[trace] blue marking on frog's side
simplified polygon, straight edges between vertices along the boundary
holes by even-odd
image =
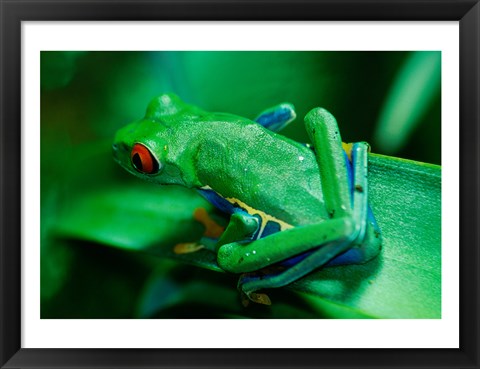
[[[233,214],[236,211],[240,210],[240,208],[236,207],[231,203],[214,191],[210,189],[205,189],[201,188],[203,189],[198,189],[198,192],[208,201],[214,206],[221,211],[229,215]]]

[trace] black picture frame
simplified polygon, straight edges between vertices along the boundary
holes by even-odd
[[[0,186],[1,190],[0,261],[1,294],[0,305],[0,364],[2,368],[105,367],[157,367],[161,368],[214,367],[236,368],[257,367],[300,368],[304,367],[407,368],[419,367],[480,368],[479,351],[479,237],[478,227],[480,88],[480,5],[478,0],[338,0],[334,1],[306,0],[251,1],[245,0],[179,0],[173,1],[131,0],[119,1],[97,0],[86,1],[72,0],[57,1],[45,0],[0,0],[2,34],[0,43],[1,65]],[[348,20],[389,21],[407,20],[438,21],[459,21],[460,27],[460,235],[460,349],[221,349],[26,349],[21,347],[21,157],[21,22],[41,20],[49,21],[178,20],[326,20],[333,21]]]

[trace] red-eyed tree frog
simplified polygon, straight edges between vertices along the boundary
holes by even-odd
[[[129,172],[142,179],[163,185],[174,184],[195,189],[221,211],[229,216],[229,222],[221,236],[207,248],[216,253],[219,266],[228,272],[241,274],[238,284],[244,303],[250,301],[270,305],[270,300],[263,290],[287,285],[324,266],[364,263],[377,255],[381,247],[381,233],[368,204],[367,160],[369,145],[363,142],[346,145],[342,143],[336,119],[323,108],[314,108],[305,116],[305,126],[313,146],[297,142],[276,133],[296,118],[292,104],[285,103],[266,110],[253,120],[230,114],[208,112],[184,102],[174,94],[162,94],[149,104],[145,117],[124,127],[117,132],[113,146],[114,159]]]

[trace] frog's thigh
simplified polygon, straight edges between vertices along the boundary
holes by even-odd
[[[305,116],[305,128],[315,148],[315,154],[320,171],[319,171],[326,210],[334,217],[340,217],[351,216],[351,195],[348,183],[348,173],[341,138],[336,120],[329,112],[321,108],[314,108]]]
[[[328,265],[336,265],[358,263],[366,262],[376,256],[380,250],[381,246],[381,236],[376,225],[370,225],[365,233],[365,238],[359,248],[349,249],[351,245],[348,241],[339,241],[324,245],[301,261],[279,274],[259,277],[243,276],[239,279],[238,287],[250,299],[255,301],[253,292],[267,288],[275,288],[287,285],[310,273],[328,260],[328,255],[335,253],[341,248],[349,250],[331,261]],[[345,258],[348,254],[350,259]],[[357,252],[352,252],[352,250],[357,250]]]
[[[229,243],[224,245],[219,248],[217,256],[217,260],[221,268],[227,271],[235,273],[239,273],[255,271],[267,266],[281,261],[294,255],[300,254],[318,246],[334,242],[341,246],[324,253],[324,256],[327,261],[346,250],[342,245],[348,246],[356,239],[358,232],[358,228],[351,217],[346,217],[328,220],[324,222],[288,229],[257,240],[247,244],[243,244],[236,242]]]

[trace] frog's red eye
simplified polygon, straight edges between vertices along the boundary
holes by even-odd
[[[159,168],[159,164],[156,158],[152,154],[148,148],[141,144],[138,143],[133,146],[131,153],[131,161],[134,168],[138,171],[142,173],[149,174],[154,174],[158,172]]]

